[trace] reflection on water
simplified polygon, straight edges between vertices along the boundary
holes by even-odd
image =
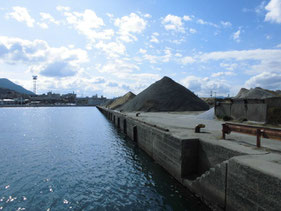
[[[65,108],[0,108],[0,115],[1,122],[0,127],[0,210],[125,210],[206,210],[205,206],[189,194],[159,166],[154,163],[149,157],[122,134],[117,132],[110,122],[94,107],[67,107]]]

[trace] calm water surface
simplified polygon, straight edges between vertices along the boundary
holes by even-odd
[[[131,141],[117,131],[109,121],[94,107],[75,107],[53,108],[0,108],[0,210],[138,210],[206,210],[205,206],[189,194],[170,176]]]

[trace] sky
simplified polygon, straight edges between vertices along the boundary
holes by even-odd
[[[235,96],[241,87],[249,88],[260,87],[274,90],[281,89],[281,0],[211,0],[129,0],[50,0],[46,1],[26,0],[1,0],[0,11],[0,78],[6,78],[31,90],[33,89],[32,76],[37,74],[37,94],[49,92],[62,93],[76,92],[78,96],[102,95],[109,98],[119,96],[131,91],[137,94],[154,82],[166,76],[185,86],[199,96],[210,96],[211,91],[218,96]]]

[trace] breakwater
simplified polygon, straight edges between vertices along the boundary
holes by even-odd
[[[168,128],[160,125],[138,120],[137,114],[133,117],[125,113],[122,113],[99,107],[97,108],[122,131],[135,142],[161,166],[170,174],[209,205],[215,210],[281,210],[281,196],[280,192],[281,188],[281,157],[279,152],[273,152],[263,149],[258,149],[254,147],[238,144],[234,142],[219,140],[221,139],[210,134],[196,134],[191,130],[186,138],[178,136]]]

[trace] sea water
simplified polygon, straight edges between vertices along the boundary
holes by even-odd
[[[117,210],[208,210],[205,206],[179,184],[132,141],[127,138],[121,133],[94,107],[42,107],[40,108],[0,108],[0,210]]]

